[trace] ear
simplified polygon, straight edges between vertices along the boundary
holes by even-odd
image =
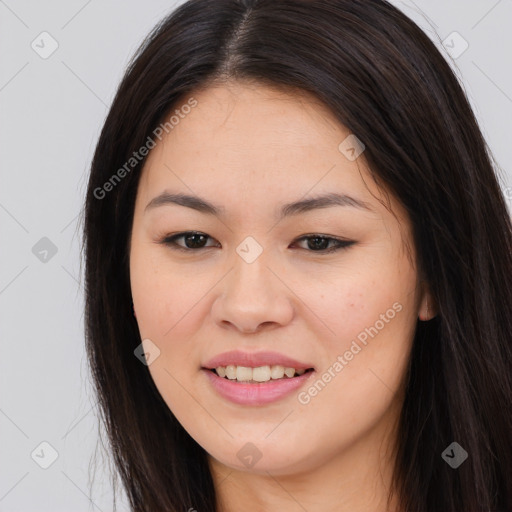
[[[427,321],[433,319],[437,314],[437,306],[433,298],[428,285],[425,285],[421,300],[419,309],[418,316],[421,321]]]

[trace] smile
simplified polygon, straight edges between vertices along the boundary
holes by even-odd
[[[202,369],[212,388],[221,398],[237,405],[260,406],[283,400],[302,387],[309,381],[316,372],[312,369],[302,370],[300,375],[294,368],[274,367],[274,375],[283,375],[282,377],[272,378],[272,367],[263,367],[251,368],[229,365],[225,367],[219,367],[215,369]],[[223,371],[232,375],[235,370],[236,375],[240,374],[243,380],[236,378],[231,378],[226,375],[222,377],[216,372]],[[265,376],[266,380],[260,381],[254,380],[255,376],[261,379]],[[293,369],[293,374],[290,378],[284,371],[288,370],[289,375]]]
[[[244,366],[230,365],[226,366],[219,366],[213,370],[220,377],[239,382],[256,383],[267,382],[271,380],[277,380],[285,378],[291,378],[299,376],[303,374],[307,371],[312,371],[312,368],[308,369],[297,369],[290,367],[286,367],[279,365],[266,365],[253,368]]]

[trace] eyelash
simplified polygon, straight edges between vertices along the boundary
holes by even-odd
[[[209,239],[213,238],[204,233],[193,231],[186,231],[162,238],[159,242],[160,243],[169,247],[174,250],[185,252],[192,252],[204,249],[212,248],[212,246],[208,247],[202,247],[194,249],[181,246],[175,243],[177,239],[182,238],[187,235],[203,235]],[[311,234],[305,235],[296,240],[300,241],[317,238],[336,242],[337,245],[328,249],[314,251],[313,249],[308,251],[314,253],[327,254],[332,253],[342,249],[346,249],[357,242],[353,241],[345,240],[318,234]]]

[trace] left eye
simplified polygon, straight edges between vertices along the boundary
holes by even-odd
[[[308,248],[312,249],[312,252],[320,252],[327,253],[334,252],[338,250],[347,248],[355,243],[355,241],[339,239],[338,238],[325,236],[323,235],[314,234],[310,235],[306,235],[298,239],[298,241],[308,241],[307,244]],[[332,242],[334,245],[330,247],[329,246]]]
[[[200,232],[184,232],[165,237],[159,242],[170,247],[173,249],[190,252],[195,250],[212,247],[214,246],[205,246],[206,240],[212,237]],[[301,237],[296,241],[308,241],[307,245],[311,252],[329,253],[346,248],[356,243],[355,241],[340,239],[317,234],[312,234]],[[176,243],[176,240],[184,238],[185,246]],[[335,246],[328,247],[332,242]]]

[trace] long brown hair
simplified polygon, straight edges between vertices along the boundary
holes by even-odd
[[[146,367],[132,353],[141,342],[132,311],[128,251],[138,181],[145,158],[132,167],[103,194],[97,193],[146,141],[164,117],[185,96],[216,81],[246,79],[263,84],[309,91],[325,104],[341,122],[364,143],[366,159],[377,182],[385,185],[405,207],[412,222],[419,269],[438,305],[438,316],[427,322],[418,322],[408,373],[405,399],[400,420],[394,486],[404,512],[511,512],[512,501],[512,226],[493,160],[464,93],[448,63],[419,27],[385,0],[190,0],[180,6],[156,27],[133,58],[120,85],[99,138],[91,169],[85,206],[84,229],[86,292],[86,343],[87,353],[113,460],[134,511],[182,511],[194,508],[201,512],[214,512],[216,495],[205,452],[181,426],[159,394]],[[468,452],[468,459],[457,469],[452,469],[440,455],[454,440]]]

